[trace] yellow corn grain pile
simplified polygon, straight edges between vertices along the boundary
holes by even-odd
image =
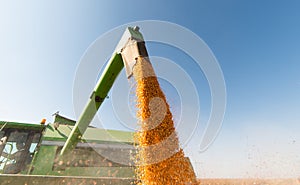
[[[179,141],[175,129],[171,113],[165,97],[160,87],[153,69],[148,59],[141,57],[137,59],[137,63],[133,69],[133,76],[137,83],[136,89],[138,114],[137,115],[140,127],[140,131],[135,134],[135,139],[137,144],[137,165],[136,172],[138,181],[137,184],[142,185],[170,185],[174,184],[185,185],[197,184],[196,178],[192,168],[188,160],[184,156],[183,150],[179,146]]]

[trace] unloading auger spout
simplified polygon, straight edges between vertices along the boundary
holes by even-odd
[[[139,27],[135,26],[136,27],[128,27],[125,31],[116,48],[112,56],[106,66],[98,81],[96,86],[92,91],[89,99],[78,120],[72,130],[68,138],[61,151],[61,156],[66,154],[73,150],[81,139],[86,130],[103,102],[107,96],[113,84],[121,70],[125,67],[127,77],[130,78],[133,73],[133,68],[136,63],[138,57],[149,57],[146,49],[144,40],[142,35],[139,31]]]

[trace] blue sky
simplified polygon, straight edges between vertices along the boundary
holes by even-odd
[[[198,176],[203,177],[228,177],[267,176],[276,177],[280,175],[287,176],[296,176],[300,174],[300,137],[298,133],[300,120],[300,72],[299,34],[300,30],[300,4],[297,0],[283,1],[259,0],[249,1],[239,0],[217,1],[156,1],[132,1],[123,2],[117,1],[90,1],[86,2],[60,1],[43,2],[37,1],[18,2],[10,1],[0,1],[0,74],[1,94],[0,120],[28,122],[38,122],[45,116],[48,121],[52,121],[51,114],[58,110],[68,117],[75,118],[72,99],[74,77],[81,58],[84,53],[93,41],[106,32],[116,27],[129,22],[145,20],[156,20],[169,21],[183,26],[191,30],[204,40],[217,58],[223,72],[226,83],[227,97],[227,107],[222,129],[218,137],[210,148],[201,154],[197,149],[199,137],[195,136],[186,150],[187,154],[191,157]],[[171,58],[180,65],[184,64],[177,59],[188,59],[181,53],[171,48],[149,43],[148,49],[150,54]],[[203,74],[190,72],[191,76],[203,82],[203,87],[196,88],[203,97],[200,101],[205,120],[209,110],[209,90]],[[171,106],[176,107],[177,103],[175,91],[164,84]],[[107,101],[101,111],[108,110],[111,101]],[[198,126],[199,133],[203,132],[203,126]],[[187,65],[187,70],[193,68]]]

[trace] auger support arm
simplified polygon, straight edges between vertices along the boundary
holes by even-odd
[[[61,151],[61,155],[63,155],[74,149],[89,125],[97,112],[102,103],[105,99],[119,73],[123,67],[123,62],[122,58],[120,54],[115,53],[110,60],[106,66],[96,86],[92,92],[90,98],[87,103],[78,120],[74,126],[66,142]]]

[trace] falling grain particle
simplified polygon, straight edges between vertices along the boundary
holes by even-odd
[[[139,57],[135,66],[133,69],[133,76],[137,83],[136,90],[138,114],[137,114],[140,124],[140,131],[135,133],[135,140],[138,145],[136,145],[138,153],[137,154],[137,165],[136,172],[138,181],[137,184],[142,185],[158,184],[156,185],[179,184],[197,184],[196,178],[192,168],[191,167],[189,162],[184,156],[183,150],[179,147],[179,143],[169,106],[166,101],[166,99],[160,87],[152,67],[148,59]]]

